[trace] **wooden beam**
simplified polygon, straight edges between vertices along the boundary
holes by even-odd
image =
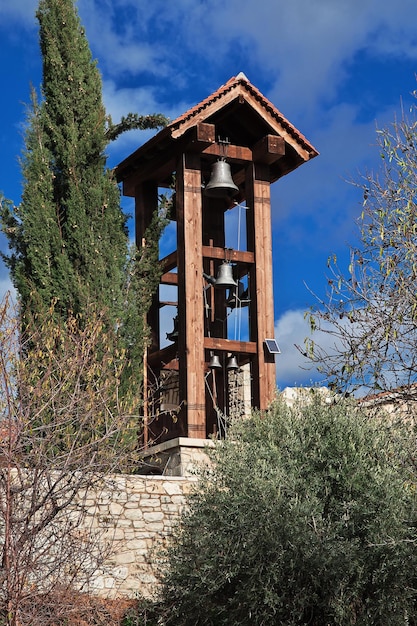
[[[252,149],[245,146],[230,144],[227,146],[227,150],[225,155],[224,147],[219,144],[211,144],[202,151],[204,155],[212,155],[220,158],[224,156],[228,162],[244,164],[250,162],[255,162],[271,164],[285,156],[285,142],[283,138],[277,135],[266,135],[258,141]]]
[[[242,354],[256,354],[257,350],[257,346],[255,342],[245,342],[233,340],[219,338],[213,337],[204,337],[204,348],[210,350],[222,351],[235,353]]]
[[[227,255],[227,260],[230,260],[232,262],[238,262],[248,264],[254,263],[254,256],[253,252],[244,251],[240,251],[232,249],[227,249],[227,251],[223,248],[207,246],[203,246],[202,249],[203,257],[205,258],[219,260],[225,260],[225,256]]]
[[[143,240],[145,233],[151,222],[154,213],[158,207],[158,191],[156,183],[152,181],[148,181],[145,183],[140,184],[135,187],[135,231],[136,247],[141,248],[143,244]]]
[[[252,150],[253,154],[253,161],[256,163],[264,163],[269,164],[273,163],[285,155],[285,142],[282,137],[275,135],[266,135],[256,143]]]
[[[246,210],[247,220],[248,246],[255,251],[255,268],[251,275],[255,297],[251,299],[250,308],[251,330],[251,340],[256,342],[258,349],[256,357],[253,361],[252,375],[254,382],[254,404],[261,410],[266,410],[275,397],[276,389],[276,372],[274,355],[267,353],[263,348],[265,338],[274,337],[274,315],[273,292],[271,216],[270,197],[269,167],[265,165],[258,165],[252,164],[247,171],[246,182],[247,202],[250,209]]]
[[[158,209],[158,190],[156,184],[152,181],[147,181],[135,187],[135,235],[136,245],[139,251],[146,246],[145,236],[147,228],[150,226],[153,215]],[[154,350],[159,348],[159,311],[158,298],[155,293],[152,298],[152,302],[147,314],[147,319],[150,329],[150,349]]]
[[[253,148],[233,144],[229,144],[225,155],[223,146],[215,142],[215,125],[201,122],[191,128],[186,136],[180,140],[186,150],[208,156],[220,158],[225,156],[228,162],[245,165],[251,162],[263,162],[271,164],[285,156],[285,139],[277,135],[268,135],[261,139]],[[143,155],[140,167],[132,165],[132,169],[123,173],[123,196],[135,196],[135,186],[145,181],[155,180],[159,186],[168,186],[171,174],[175,171],[175,161],[172,154],[175,148],[170,144],[163,150],[155,150],[149,155]],[[181,146],[177,146],[177,151]],[[164,143],[161,148],[165,147]]]
[[[171,285],[178,285],[178,274],[176,273],[171,272],[167,272],[161,275],[160,284]]]
[[[134,196],[136,185],[149,180],[153,180],[157,182],[158,187],[169,186],[171,175],[175,170],[175,158],[169,154],[162,151],[155,156],[152,155],[152,159],[147,159],[143,158],[139,165],[132,169],[132,171],[125,174],[122,180],[123,184],[123,196]]]
[[[178,306],[178,302],[176,301],[160,301],[159,303],[159,307],[161,308],[167,306],[179,307]]]
[[[226,159],[228,162],[241,163],[243,164],[252,161],[252,150],[248,147],[229,144],[227,147]],[[225,156],[224,147],[219,144],[213,144],[204,149],[202,152],[203,155],[215,156],[220,158]]]
[[[165,370],[171,370],[178,371],[179,369],[179,363],[178,358],[173,358],[173,359],[167,362],[164,362],[162,369]]]
[[[178,349],[176,344],[171,344],[158,351],[150,352],[148,355],[148,364],[152,367],[159,369],[176,369],[172,367],[170,368],[167,366],[175,360],[178,364],[178,360],[176,357]]]
[[[204,367],[205,363],[203,343],[201,339],[204,335],[204,308],[202,282],[203,257],[202,252],[202,221],[201,166],[199,154],[182,154],[178,160],[176,171],[177,175],[177,235],[179,255],[178,262],[179,338],[178,342],[180,371],[179,370],[180,400],[186,400],[187,433],[189,437],[206,438],[205,386]]]
[[[177,250],[176,250],[166,256],[159,261],[161,268],[163,273],[168,272],[177,267],[178,261],[178,255]]]
[[[200,152],[205,148],[212,144],[214,144],[216,140],[216,134],[215,125],[201,122],[197,124],[190,130],[189,142],[187,146],[187,150],[196,151]]]

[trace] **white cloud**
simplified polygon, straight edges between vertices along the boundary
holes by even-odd
[[[196,38],[206,45],[209,38],[220,39],[234,45],[237,41],[250,52],[252,59],[262,68],[266,77],[270,76],[273,85],[268,93],[271,99],[283,108],[283,113],[314,112],[318,103],[331,100],[347,75],[349,65],[357,53],[364,50],[388,57],[407,58],[417,58],[415,27],[417,19],[417,4],[412,0],[400,0],[395,3],[382,3],[375,0],[363,0],[359,3],[348,0],[323,0],[314,3],[309,0],[298,0],[291,2],[273,0],[255,4],[250,0],[230,0],[225,7],[221,0],[211,3],[210,16],[204,26],[207,35],[200,40],[200,32]],[[212,45],[211,50],[216,52],[216,45]]]
[[[417,59],[417,0],[397,0],[393,3],[376,0],[322,0],[315,2],[308,0],[264,0],[258,3],[251,0],[179,0],[175,2],[126,0],[79,0],[77,4],[91,46],[104,76],[103,94],[106,108],[116,122],[129,111],[145,114],[161,111],[173,119],[195,103],[186,100],[195,95],[193,81],[197,75],[209,93],[230,77],[229,68],[243,60],[248,68],[234,66],[233,74],[244,69],[254,84],[259,76],[269,88],[265,93],[320,151],[320,156],[273,186],[273,221],[293,220],[285,230],[285,237],[301,241],[315,231],[315,246],[321,240],[328,253],[342,241],[349,241],[353,226],[352,217],[359,212],[360,197],[342,179],[348,179],[370,161],[374,153],[375,122],[358,120],[359,105],[332,102],[349,73],[351,65],[358,53],[365,51],[382,59]],[[293,344],[302,344],[309,331],[301,310],[290,310],[276,322],[276,333],[282,352],[277,358],[278,380],[308,383],[314,373],[301,369],[306,363]],[[21,26],[38,27],[34,16],[39,0],[0,0],[0,21],[2,27],[22,36]],[[122,159],[148,139],[151,133],[133,132],[121,137],[110,150],[113,163]],[[392,118],[392,111],[381,111],[379,106],[378,123]],[[176,93],[184,92],[184,99],[172,97],[169,89],[175,86]],[[0,283],[2,294],[11,284],[3,279]],[[132,76],[137,77],[137,86],[128,85]]]
[[[218,77],[229,78],[228,67],[234,74],[244,68],[234,66],[238,59],[243,59],[251,80],[250,67],[254,69],[254,82],[257,75],[270,86],[265,93],[320,150],[322,164],[327,156],[332,176],[336,170],[343,176],[350,161],[358,167],[374,135],[373,123],[358,123],[357,118],[359,107],[344,105],[329,109],[327,118],[322,117],[322,106],[330,107],[349,73],[351,65],[358,53],[365,51],[383,58],[417,59],[417,40],[414,26],[417,21],[417,3],[413,0],[399,0],[395,3],[381,3],[376,0],[363,0],[359,3],[348,0],[321,0],[318,4],[307,0],[264,0],[261,4],[249,0],[211,0],[210,4],[203,0],[178,0],[174,3],[158,0],[148,3],[126,0],[80,0],[79,7],[82,22],[86,25],[88,38],[105,77],[105,96],[107,107],[113,115],[113,105],[123,113],[135,109],[142,113],[161,111],[172,118],[186,110],[192,103],[184,101],[171,105],[170,85],[178,92],[190,93],[196,77],[207,85],[207,94],[218,87]],[[126,82],[129,76],[137,76],[143,88],[131,87]],[[304,186],[311,182],[303,167]],[[333,153],[326,156],[324,148],[331,144]],[[317,181],[311,190],[322,194]],[[329,178],[327,186],[334,184]]]
[[[158,99],[158,91],[156,87],[147,85],[129,88],[123,87],[119,88],[115,82],[107,79],[103,81],[103,98],[107,112],[112,116],[114,122],[119,121],[121,117],[129,112],[136,112],[142,115],[146,115],[161,112],[164,107],[164,115],[171,119],[173,119],[189,108],[192,104],[182,101],[178,101],[171,104],[168,108],[161,103]]]
[[[295,346],[303,347],[305,338],[310,335],[308,323],[304,316],[304,311],[298,310],[288,310],[275,323],[275,336],[278,342],[281,352],[276,358],[277,370],[277,379],[279,387],[302,385],[308,385],[313,381],[317,382],[321,379],[315,369],[310,369],[311,365]]]
[[[302,127],[311,142],[319,148],[319,157],[300,169],[304,181],[306,176],[311,178],[307,181],[309,192],[314,194],[314,201],[323,196],[323,186],[328,192],[329,184],[333,187],[334,177],[339,186],[341,176],[349,176],[355,168],[369,156],[371,143],[375,138],[375,123],[357,123],[357,110],[355,106],[342,103],[321,114],[320,118],[316,120],[316,124]],[[325,180],[318,180],[313,170],[318,164],[325,165],[326,176]],[[292,174],[289,178],[294,178]]]
[[[127,74],[137,74],[141,72],[151,72],[154,76],[165,77],[169,72],[167,61],[169,57],[168,46],[150,37],[147,31],[147,24],[152,16],[152,12],[148,11],[144,7],[128,1],[120,0],[113,2],[96,2],[89,0],[82,0],[79,4],[79,9],[81,20],[86,29],[87,36],[95,55],[100,56],[100,65],[107,75],[113,77],[120,77]]]
[[[298,350],[297,345],[304,351],[304,342],[306,338],[314,340],[323,352],[330,355],[338,352],[338,341],[336,336],[325,331],[331,330],[332,326],[329,322],[320,321],[323,332],[317,331],[312,335],[308,319],[305,315],[305,310],[287,310],[275,323],[275,335],[282,353],[276,357],[277,369],[277,379],[279,387],[300,385],[305,386],[312,384],[325,384],[323,377],[309,360]],[[349,332],[354,332],[355,327],[346,321],[349,326]]]
[[[390,124],[396,114],[394,109],[385,110],[381,109],[378,120],[358,121],[356,105],[342,103],[332,107],[317,117],[316,127],[303,129],[313,144],[319,148],[319,156],[276,183],[271,187],[272,199],[272,215],[274,228],[285,230],[286,236],[296,243],[311,244],[311,231],[315,233],[315,249],[322,248],[327,257],[337,247],[344,246],[358,235],[356,222],[361,212],[363,199],[361,189],[352,183],[360,184],[367,171],[381,165],[377,144],[376,129]],[[397,110],[401,107],[399,99]]]
[[[284,102],[288,110],[297,110],[320,100],[331,98],[344,77],[349,63],[358,51],[366,49],[375,54],[416,58],[417,51],[414,25],[417,18],[417,5],[414,0],[399,0],[395,3],[381,3],[376,0],[363,0],[359,3],[348,0],[323,0],[319,3],[313,3],[309,0],[298,0],[290,3],[283,0],[268,0],[254,4],[252,0],[211,0],[210,4],[204,1],[178,0],[174,3],[156,0],[151,3],[139,3],[135,0],[100,1],[82,0],[79,6],[92,45],[100,54],[109,72],[148,70],[155,75],[177,77],[178,71],[187,72],[187,58],[193,53],[205,60],[200,72],[205,72],[211,65],[222,66],[233,48],[240,47],[252,63],[260,65],[265,75],[270,74],[273,86],[270,93],[276,101]]]
[[[77,6],[91,45],[108,77],[146,72],[160,79],[173,80],[178,84],[187,80],[190,65],[197,59],[201,59],[201,74],[210,74],[212,66],[221,71],[229,58],[236,58],[235,51],[241,49],[242,57],[270,82],[269,96],[283,108],[283,113],[315,111],[317,103],[331,100],[347,73],[351,62],[359,51],[366,50],[372,54],[398,58],[417,59],[417,42],[415,31],[417,4],[414,0],[398,0],[394,3],[382,3],[377,0],[363,0],[359,3],[348,0],[321,0],[313,3],[309,0],[266,0],[256,3],[251,0],[210,0],[179,0],[170,4],[163,0],[154,0],[150,3],[133,0],[79,0]],[[10,21],[35,25],[34,15],[38,2],[34,0],[0,0],[0,18],[4,24]]]
[[[107,113],[111,116],[113,123],[118,123],[122,117],[130,113],[137,113],[141,115],[148,115],[161,112],[170,119],[174,119],[190,107],[190,103],[176,102],[168,108],[158,101],[158,95],[156,87],[146,86],[134,88],[118,88],[116,83],[112,80],[103,80],[103,100]],[[108,149],[112,167],[125,158],[155,134],[156,130],[139,130],[123,133]]]

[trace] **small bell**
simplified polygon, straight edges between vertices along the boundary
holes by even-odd
[[[240,369],[239,368],[237,361],[236,356],[232,355],[228,361],[227,366],[226,364],[226,369],[229,371]]]
[[[237,287],[237,283],[233,277],[233,269],[231,263],[225,261],[220,265],[215,283],[215,288],[223,288],[225,289],[230,288]]]
[[[176,342],[178,339],[178,316],[176,316],[173,321],[174,323],[174,327],[172,332],[170,333],[166,333],[166,337],[169,341]]]
[[[235,184],[232,177],[230,165],[224,159],[216,161],[213,165],[210,180],[205,189],[205,193],[206,197],[221,198],[233,197],[238,193],[239,189]]]
[[[209,364],[209,368],[213,370],[214,369],[221,369],[222,367],[220,360],[218,356],[214,354],[212,354],[211,357]]]

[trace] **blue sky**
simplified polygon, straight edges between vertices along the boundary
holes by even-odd
[[[315,301],[310,291],[323,295],[326,288],[326,261],[333,252],[347,266],[348,246],[356,237],[355,220],[361,213],[360,191],[348,182],[379,166],[379,157],[375,142],[376,128],[387,125],[404,110],[408,112],[414,101],[411,94],[416,88],[417,56],[417,0],[398,0],[394,3],[373,0],[178,0],[79,0],[77,7],[92,50],[102,74],[104,102],[114,121],[131,110],[142,114],[160,112],[174,119],[241,71],[313,144],[321,155],[272,186],[272,208],[276,334],[282,353],[276,357],[278,387],[321,381],[317,373],[302,368],[306,365],[293,344],[301,344],[308,331],[303,314]],[[0,83],[2,87],[0,133],[0,191],[18,205],[21,191],[18,158],[22,150],[22,131],[31,83],[38,88],[42,80],[36,17],[37,0],[0,0]],[[148,132],[135,132],[122,136],[109,150],[109,166],[115,165],[150,137]],[[5,267],[0,267],[0,292],[11,286]],[[134,211],[131,198],[122,203],[128,213]],[[4,250],[7,242],[2,237],[0,244]]]

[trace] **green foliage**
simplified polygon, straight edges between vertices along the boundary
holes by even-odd
[[[315,398],[312,403],[291,410],[279,402],[267,415],[234,424],[229,440],[217,444],[212,455],[214,469],[202,476],[169,552],[163,590],[164,625],[269,625],[302,626],[395,625],[416,623],[415,592],[416,540],[414,474],[407,455],[412,438],[404,428],[367,418],[346,402],[329,407]]]
[[[169,122],[168,118],[167,118],[161,114],[154,114],[145,116],[141,116],[137,114],[130,113],[126,116],[122,116],[120,123],[116,124],[113,124],[111,118],[108,116],[108,126],[106,132],[106,137],[108,141],[113,141],[121,134],[129,130],[133,130],[137,129],[141,130],[154,128],[155,129],[166,126]]]
[[[356,184],[363,192],[363,207],[358,223],[360,244],[350,250],[350,262],[347,271],[339,267],[334,256],[329,263],[328,297],[319,301],[313,312],[316,328],[331,336],[326,342],[325,335],[314,336],[314,341],[307,340],[307,353],[332,384],[341,389],[353,390],[360,387],[374,391],[401,388],[406,396],[417,381],[417,354],[415,348],[417,337],[417,304],[415,296],[417,289],[417,205],[415,192],[417,184],[417,129],[416,108],[408,119],[405,115],[388,127],[377,132],[377,143],[381,158],[380,171],[364,175]]]
[[[128,609],[123,618],[120,626],[161,626],[161,622],[159,621],[158,610],[154,602],[150,599],[140,597],[137,601],[135,606]]]
[[[33,89],[31,105],[28,110],[24,152],[22,156],[23,192],[21,203],[17,206],[5,200],[0,201],[0,228],[8,238],[10,253],[3,256],[19,296],[23,328],[30,323],[29,333],[33,332],[33,324],[52,309],[57,321],[78,320],[81,332],[88,312],[92,311],[104,321],[104,332],[116,333],[117,347],[115,354],[123,355],[128,367],[123,367],[123,383],[120,390],[126,394],[125,402],[130,402],[132,411],[138,412],[143,351],[147,341],[145,316],[158,281],[157,245],[164,222],[157,214],[147,234],[146,245],[138,251],[130,249],[125,216],[120,206],[120,191],[112,171],[107,168],[105,150],[109,142],[125,131],[134,128],[158,128],[168,121],[161,115],[140,116],[131,113],[114,125],[106,114],[102,101],[102,81],[77,13],[74,0],[40,0],[37,13],[40,29],[40,44],[43,62],[43,82],[40,102]]]
[[[54,300],[61,309],[63,318],[68,313],[78,314],[89,301],[96,301],[100,308],[106,307],[117,320],[123,308],[123,272],[127,251],[126,219],[121,210],[118,187],[111,173],[105,169],[106,117],[101,95],[101,79],[91,53],[72,0],[40,0],[37,16],[40,26],[40,44],[43,61],[42,100],[39,104],[34,91],[29,112],[24,154],[21,161],[24,184],[22,203],[12,212],[2,216],[7,226],[6,236],[13,227],[12,254],[8,261],[14,283],[20,295],[23,312],[32,311],[39,302],[47,309]]]
[[[158,243],[162,232],[167,222],[163,212],[161,214],[155,213],[149,226],[146,231],[143,244],[141,248],[132,247],[125,267],[126,291],[125,305],[123,313],[123,322],[118,331],[126,356],[121,392],[125,398],[129,398],[132,406],[131,410],[137,412],[140,395],[138,391],[143,374],[143,355],[148,343],[148,329],[146,319],[146,314],[151,304],[153,295],[158,288],[160,276],[159,253]]]
[[[162,115],[143,116],[128,114],[117,126],[109,122],[102,101],[102,87],[101,78],[72,0],[40,0],[37,15],[40,27],[40,44],[43,62],[42,98],[39,103],[34,90],[28,115],[24,154],[21,159],[24,187],[21,205],[14,207],[8,202],[2,202],[0,214],[1,228],[8,238],[11,254],[4,257],[11,271],[12,279],[20,297],[23,312],[35,313],[39,306],[47,310],[53,301],[63,317],[81,312],[88,303],[95,302],[99,310],[107,309],[111,315],[111,322],[121,324],[126,305],[126,264],[129,257],[126,218],[121,209],[119,188],[112,172],[106,168],[105,150],[111,138],[131,128],[156,128],[167,123]]]

